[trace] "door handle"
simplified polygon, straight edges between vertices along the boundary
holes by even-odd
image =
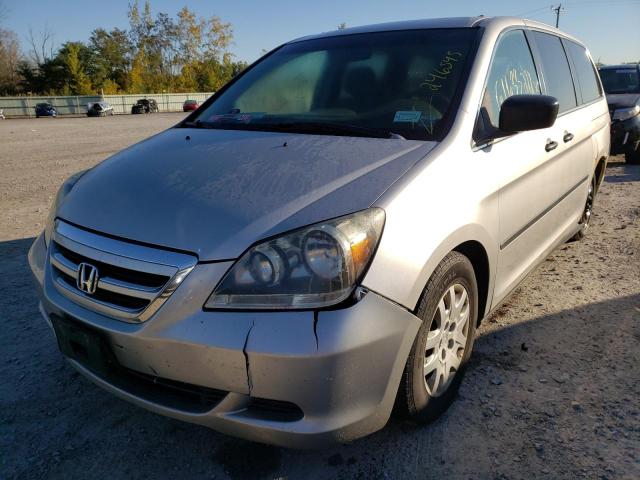
[[[566,132],[564,133],[563,139],[564,143],[566,143],[572,140],[573,140],[574,136],[572,133]]]
[[[545,148],[546,152],[549,152],[557,148],[558,144],[558,143],[550,139],[549,139],[546,144]]]

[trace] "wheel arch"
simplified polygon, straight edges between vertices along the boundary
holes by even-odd
[[[475,240],[470,240],[456,246],[453,250],[462,254],[468,258],[472,265],[475,273],[478,292],[478,315],[477,324],[478,326],[486,314],[489,301],[490,266],[487,251],[481,243]]]
[[[473,266],[478,287],[478,325],[485,316],[490,308],[495,278],[497,255],[496,247],[491,249],[491,245],[495,245],[488,233],[479,225],[469,225],[457,231],[446,239],[434,252],[425,265],[419,278],[420,293],[411,309],[415,312],[419,305],[428,282],[437,267],[450,251],[456,251],[466,256]]]
[[[601,157],[597,162],[594,174],[596,177],[596,194],[599,189],[604,179],[606,169],[607,161],[606,157]]]

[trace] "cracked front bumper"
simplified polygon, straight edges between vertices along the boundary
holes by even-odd
[[[105,341],[122,370],[156,382],[177,386],[177,390],[204,392],[212,402],[173,402],[153,388],[140,390],[140,381],[133,382],[96,372],[76,360],[70,360],[72,365],[95,383],[116,395],[151,411],[182,420],[207,426],[225,433],[256,441],[298,448],[311,448],[337,441],[349,441],[381,429],[389,418],[405,362],[421,322],[410,312],[372,292],[350,308],[328,311],[310,312],[210,312],[201,309],[213,287],[230,266],[229,262],[197,265],[178,289],[151,319],[141,324],[126,323],[101,315],[72,302],[57,291],[52,284],[42,235],[35,242],[29,254],[30,265],[40,288],[42,312],[49,323],[51,316],[67,317],[98,333]],[[281,414],[287,405],[296,407],[301,415],[293,417]],[[267,402],[279,408],[258,408]]]

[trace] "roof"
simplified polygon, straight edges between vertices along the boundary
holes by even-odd
[[[360,26],[316,34],[303,37],[294,40],[290,43],[306,40],[336,36],[364,33],[369,33],[389,31],[446,28],[468,28],[477,26],[502,28],[512,25],[518,25],[527,26],[540,29],[566,37],[579,42],[579,41],[570,35],[547,24],[516,17],[499,16],[495,17],[489,17],[481,15],[473,17],[458,17],[425,19],[402,21]]]
[[[426,19],[402,21],[360,26],[316,34],[303,37],[293,40],[293,42],[318,38],[363,33],[368,33],[401,30],[430,29],[441,28],[462,28],[474,26],[477,22],[486,17],[479,16],[475,17],[458,17],[444,18]]]

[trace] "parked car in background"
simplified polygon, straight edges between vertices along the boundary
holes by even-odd
[[[132,106],[131,113],[134,114],[142,114],[155,113],[159,112],[159,109],[156,100],[152,99],[140,99]]]
[[[114,115],[114,109],[108,102],[102,101],[101,102],[89,103],[87,106],[87,116],[92,117]]]
[[[576,39],[545,24],[512,18],[475,17],[410,21],[341,30],[290,41],[258,61],[179,124],[117,154],[89,170],[74,175],[60,187],[44,229],[29,251],[29,261],[38,285],[41,314],[55,332],[60,349],[78,371],[111,393],[155,412],[256,441],[298,448],[353,440],[384,427],[394,407],[417,422],[432,422],[453,403],[471,354],[477,326],[558,246],[588,232],[594,197],[604,176],[609,150],[610,118],[598,75],[587,49]]]
[[[183,107],[183,112],[185,112],[194,111],[198,109],[200,105],[197,100],[189,100],[189,99],[184,102]]]
[[[35,105],[35,114],[36,118],[43,117],[57,117],[58,114],[56,109],[54,108],[52,104],[48,103],[39,103]]]
[[[621,65],[600,66],[599,71],[606,95],[611,117],[611,154],[625,154],[625,162],[633,164],[640,164],[640,64],[625,64]]]

